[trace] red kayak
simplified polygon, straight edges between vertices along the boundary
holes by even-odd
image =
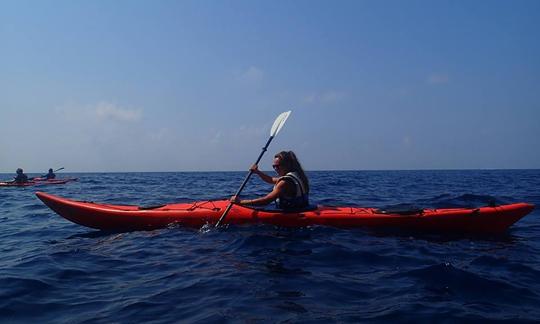
[[[76,178],[52,179],[46,180],[37,178],[23,183],[9,182],[0,182],[0,187],[22,187],[40,185],[64,184],[69,182],[79,180]]]
[[[509,227],[534,209],[534,205],[525,203],[517,203],[493,207],[446,209],[428,209],[406,212],[394,213],[386,212],[373,208],[343,207],[331,207],[319,206],[306,211],[288,212],[255,209],[235,204],[223,223],[236,225],[261,223],[287,227],[300,227],[320,225],[344,228],[369,227],[376,228],[395,228],[427,232],[480,233],[498,233],[506,231]],[[200,228],[206,224],[215,224],[229,203],[227,200],[171,204],[154,207],[146,207],[103,204],[72,200],[37,191],[36,196],[59,215],[75,223],[88,227],[103,230],[148,230],[166,227],[172,224],[195,228]]]

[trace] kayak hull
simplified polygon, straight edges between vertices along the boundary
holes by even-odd
[[[272,211],[249,208],[234,204],[223,223],[236,225],[260,223],[286,227],[302,227],[318,225],[345,228],[369,227],[374,228],[394,228],[426,232],[471,233],[501,233],[534,209],[534,205],[525,203],[518,203],[493,207],[446,209],[425,209],[408,215],[381,212],[373,208],[347,207],[334,207],[320,206],[310,211],[290,212]],[[229,203],[227,200],[172,204],[149,208],[124,205],[112,205],[72,200],[38,191],[36,196],[46,205],[58,214],[71,222],[88,227],[103,230],[147,230],[163,228],[173,224],[195,228],[200,228],[207,224],[215,224]]]
[[[0,187],[23,187],[41,185],[53,185],[64,184],[72,181],[76,181],[79,179],[77,178],[65,178],[63,179],[52,179],[48,180],[38,179],[31,180],[23,183],[7,182],[0,182]]]

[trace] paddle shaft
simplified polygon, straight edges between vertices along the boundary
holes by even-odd
[[[250,170],[244,180],[242,184],[235,194],[235,196],[239,196],[241,192],[244,188],[249,180],[254,171]],[[263,156],[272,140],[273,140],[274,136],[270,136],[265,146],[263,147],[261,152],[255,163],[256,164],[258,164]],[[218,227],[224,219],[232,207],[233,203],[231,201],[227,207],[222,215],[214,227]]]

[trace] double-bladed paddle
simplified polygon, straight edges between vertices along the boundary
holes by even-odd
[[[43,175],[39,177],[34,177],[28,180],[33,180],[37,178],[41,178],[46,176],[48,174],[44,174],[46,175]],[[53,171],[53,173],[54,173],[61,170],[65,169],[66,168],[63,167],[59,168]]]
[[[273,124],[270,132],[270,136],[265,146],[263,147],[261,152],[255,163],[257,165],[266,151],[269,145],[273,139],[281,129],[292,111],[288,111],[280,114],[276,119]],[[250,170],[247,175],[242,184],[234,196],[239,196],[242,191],[249,180],[253,172]],[[231,202],[227,207],[222,215],[214,227],[218,227],[222,222],[232,207],[233,203]]]

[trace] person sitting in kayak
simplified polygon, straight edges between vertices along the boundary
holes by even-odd
[[[16,171],[16,177],[14,177],[14,182],[17,183],[24,183],[28,182],[28,178],[26,174],[23,173],[23,169],[22,168],[18,168]]]
[[[257,174],[262,180],[270,184],[274,184],[273,190],[265,196],[260,198],[248,200],[241,200],[236,196],[231,197],[231,202],[242,205],[248,205],[257,206],[266,205],[274,201],[279,209],[288,210],[306,208],[309,204],[308,196],[309,192],[309,182],[295,154],[291,151],[282,151],[275,155],[273,161],[273,167],[280,177],[272,177],[259,170],[257,164],[253,165],[250,169],[253,173]]]
[[[48,173],[44,176],[45,180],[54,179],[55,179],[56,176],[55,173],[54,173],[52,168],[51,167],[48,171]]]

